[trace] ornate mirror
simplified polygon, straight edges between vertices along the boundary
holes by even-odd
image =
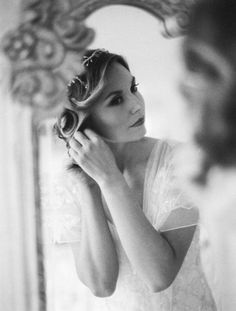
[[[52,257],[57,256],[58,269],[63,270],[63,251],[52,250],[51,246],[45,246],[46,242],[42,228],[41,196],[42,192],[42,172],[57,169],[58,162],[54,156],[56,149],[60,160],[61,145],[56,142],[52,132],[52,126],[55,117],[61,110],[66,97],[65,89],[68,82],[76,73],[76,64],[87,47],[96,47],[109,49],[122,54],[129,62],[138,79],[144,96],[149,107],[147,121],[150,134],[180,139],[185,137],[178,124],[174,124],[174,116],[181,108],[177,93],[174,89],[178,68],[176,62],[179,45],[187,25],[188,10],[193,0],[102,0],[83,1],[79,0],[64,1],[60,0],[43,1],[37,0],[23,0],[16,13],[19,20],[13,30],[9,27],[1,42],[2,54],[6,67],[5,73],[10,72],[1,95],[3,103],[1,118],[2,133],[7,132],[9,138],[5,150],[10,157],[1,154],[3,161],[1,167],[5,176],[0,178],[4,191],[4,197],[1,202],[1,206],[9,206],[9,212],[4,214],[3,221],[5,225],[14,223],[14,230],[6,229],[13,253],[6,249],[7,258],[12,262],[11,269],[7,263],[0,268],[4,277],[9,272],[8,289],[13,281],[18,291],[8,291],[8,298],[12,296],[12,307],[22,311],[29,307],[30,310],[54,310],[53,291],[60,295],[65,287],[55,289],[52,284],[45,285],[45,280],[52,271],[49,265],[53,266]],[[68,274],[54,282],[69,282],[70,270]],[[56,311],[64,310],[62,305],[57,305]],[[156,122],[151,117],[155,110]],[[47,262],[42,258],[45,251]],[[50,293],[47,302],[46,290]],[[157,83],[160,87],[157,93],[156,88]],[[173,129],[167,126],[173,123]],[[170,81],[168,73],[172,73]],[[176,127],[181,130],[176,133]],[[165,64],[164,58],[169,59]],[[68,303],[69,310],[73,310]],[[19,273],[16,279],[15,272]],[[173,89],[169,90],[171,84]]]

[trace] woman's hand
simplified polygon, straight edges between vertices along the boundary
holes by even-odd
[[[69,142],[70,149],[69,150],[69,154],[73,160],[81,167],[83,171],[87,174],[99,184],[110,179],[115,178],[120,172],[116,164],[115,159],[111,151],[106,143],[95,133],[89,129],[85,129],[84,133],[80,132],[76,132],[73,138]]]
[[[94,179],[93,179],[87,174],[77,165],[75,165],[74,161],[69,160],[71,161],[67,161],[66,165],[68,174],[71,176],[74,184],[80,186],[78,187],[84,190],[85,189],[92,188],[97,186],[98,188],[98,185]]]

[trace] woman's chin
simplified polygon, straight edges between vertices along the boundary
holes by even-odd
[[[142,126],[136,129],[138,130],[134,132],[136,133],[132,133],[134,134],[130,136],[133,136],[133,140],[139,140],[143,138],[146,134],[147,130],[146,132],[146,129],[144,125]]]

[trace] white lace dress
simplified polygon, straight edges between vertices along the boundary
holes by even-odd
[[[117,251],[119,258],[119,275],[115,292],[111,297],[103,298],[94,297],[91,293],[87,295],[91,302],[89,311],[109,310],[116,311],[206,311],[216,310],[215,304],[203,273],[200,260],[199,251],[199,231],[198,226],[195,232],[194,237],[181,268],[175,280],[169,288],[159,293],[152,293],[134,271],[128,259],[120,242],[115,226],[109,222],[110,229],[117,247]],[[173,168],[171,164],[171,158],[173,154],[174,145],[168,142],[159,140],[155,145],[149,158],[146,170],[143,199],[143,210],[145,215],[156,230],[165,231],[196,224],[197,220],[196,215],[196,210],[188,202],[182,193],[177,189],[173,172]],[[78,203],[74,202],[73,193],[73,184],[69,179],[64,180],[65,187],[63,188],[57,184],[53,188],[53,196],[49,197],[44,196],[44,213],[45,217],[44,224],[53,234],[53,241],[60,243],[68,243],[80,240],[80,212]],[[86,310],[81,308],[80,311]]]

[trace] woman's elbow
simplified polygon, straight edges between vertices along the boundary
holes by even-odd
[[[90,289],[94,296],[104,298],[102,297],[107,297],[111,296],[114,292],[116,288],[116,284],[112,283],[104,283],[106,284],[101,284],[94,286],[93,285]]]
[[[151,292],[155,293],[163,291],[167,289],[173,282],[176,276],[176,274],[174,273],[170,274],[167,274],[163,276],[162,277],[158,276],[153,280],[149,282],[148,286]]]
[[[77,269],[77,273],[78,277],[83,284],[90,289],[90,290],[94,296],[101,297],[107,297],[111,296],[114,292],[116,288],[116,286],[118,275],[118,270],[113,271],[112,275],[108,275],[104,276],[99,275],[94,272],[92,272],[88,274],[84,274],[81,270]]]
[[[151,282],[153,283],[149,284],[149,288],[151,292],[156,293],[166,290],[172,283],[172,281],[167,282],[167,281],[165,282]]]

